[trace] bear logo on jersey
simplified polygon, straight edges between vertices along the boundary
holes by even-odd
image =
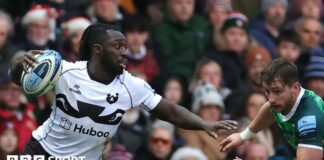
[[[113,104],[114,103],[118,100],[118,95],[120,94],[116,93],[115,96],[110,94],[107,95],[106,99],[109,104]]]

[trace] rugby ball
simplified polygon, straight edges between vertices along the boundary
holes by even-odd
[[[35,55],[35,57],[39,62],[34,68],[30,67],[29,66],[30,72],[28,73],[24,71],[23,72],[21,78],[21,85],[23,90],[25,94],[33,96],[38,96],[43,94],[51,90],[55,87],[57,81],[62,71],[62,59],[61,55],[57,52],[53,50],[45,50],[40,54]]]

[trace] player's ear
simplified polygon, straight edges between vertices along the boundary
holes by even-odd
[[[300,83],[299,82],[295,82],[292,86],[292,88],[296,91],[298,91],[300,87]]]
[[[92,49],[95,54],[100,54],[101,53],[103,49],[102,45],[95,43],[94,45],[93,43]]]

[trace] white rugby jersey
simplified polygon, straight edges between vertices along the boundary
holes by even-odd
[[[115,134],[124,113],[133,107],[140,106],[148,111],[152,110],[161,100],[161,96],[155,93],[146,82],[138,78],[134,77],[124,70],[122,74],[118,76],[108,85],[92,80],[88,74],[86,61],[81,61],[74,63],[63,61],[63,68],[62,73],[55,87],[55,95],[56,101],[53,103],[51,115],[43,125],[33,132],[33,137],[38,140],[43,147],[50,155],[63,157],[66,156],[85,156],[87,160],[96,160],[100,159],[106,142]]]

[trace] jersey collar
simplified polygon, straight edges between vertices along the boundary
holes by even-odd
[[[293,107],[290,112],[286,115],[282,115],[280,112],[279,114],[284,122],[288,121],[295,113],[297,109],[299,104],[300,104],[300,101],[303,95],[304,95],[305,89],[301,87],[301,90],[297,98]]]

